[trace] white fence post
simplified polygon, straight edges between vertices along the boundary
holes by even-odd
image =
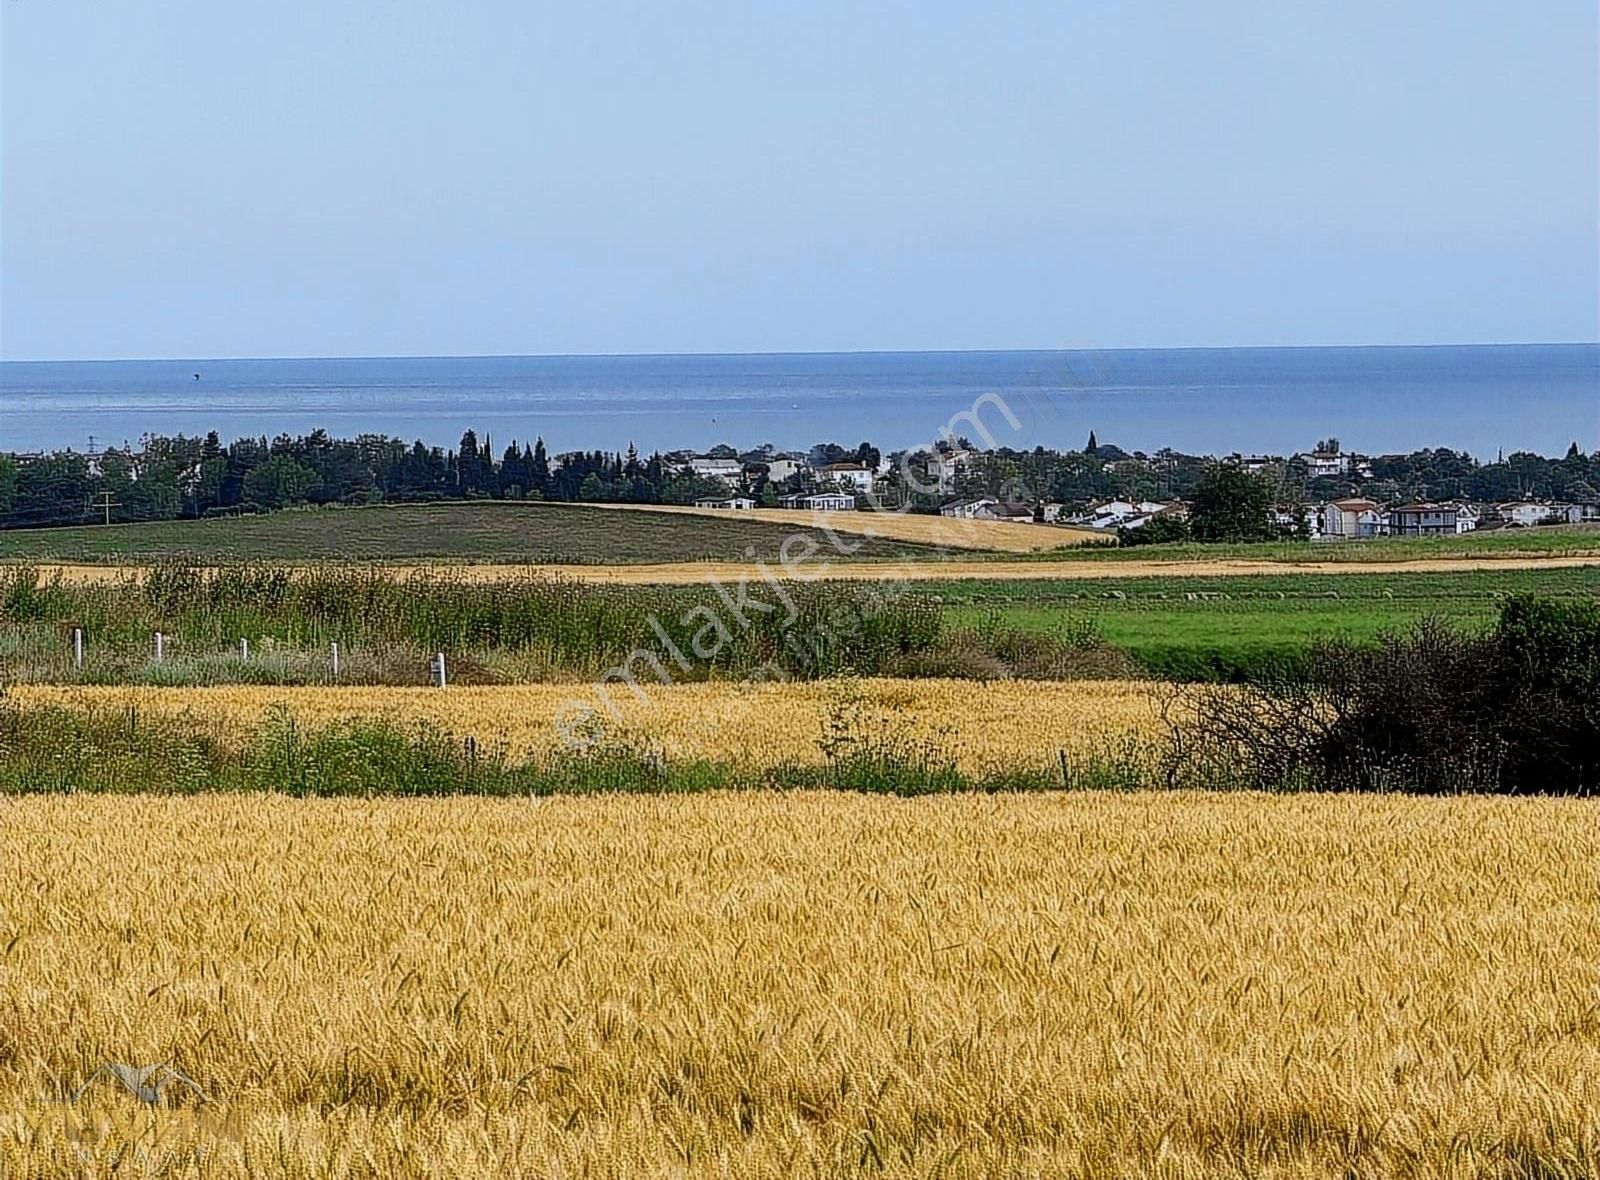
[[[338,642],[331,643],[331,667],[333,677],[338,678],[340,670],[340,651]]]
[[[81,670],[83,662],[83,632],[81,628],[73,628],[73,651],[75,668]]]
[[[445,655],[442,651],[437,654],[437,663],[436,667],[438,687],[442,689],[447,687],[446,661]]]
[[[158,631],[154,633],[154,656],[155,662],[159,663],[163,661],[164,651],[164,637],[162,633]]]
[[[249,639],[245,637],[241,637],[240,642],[240,655],[242,660],[247,662],[250,657]]]

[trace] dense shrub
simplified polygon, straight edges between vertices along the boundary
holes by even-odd
[[[1470,635],[1427,620],[1370,648],[1342,642],[1316,645],[1303,664],[1240,686],[1214,686],[1197,694],[1192,716],[1174,727],[1172,778],[1211,781],[1224,775],[1264,789],[1393,790],[1432,793],[1468,791],[1586,793],[1600,788],[1600,604],[1519,596],[1504,603],[1497,626],[1488,635]]]
[[[1234,684],[1272,682],[1303,675],[1307,669],[1310,652],[1304,644],[1275,642],[1257,643],[1238,642],[1225,646],[1198,648],[1180,640],[1169,643],[1144,642],[1131,661],[1140,674],[1155,679],[1188,683],[1225,683]]]
[[[1153,516],[1138,527],[1119,527],[1114,534],[1120,547],[1131,547],[1156,544],[1183,543],[1191,541],[1193,536],[1188,518],[1173,514]]]

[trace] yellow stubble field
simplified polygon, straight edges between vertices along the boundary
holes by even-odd
[[[697,515],[720,519],[753,520],[795,529],[826,529],[845,536],[868,536],[937,546],[945,549],[1019,553],[1041,552],[1084,545],[1105,545],[1111,540],[1105,532],[1084,528],[1005,521],[955,518],[898,511],[806,511],[769,508],[730,510],[681,505],[596,504],[616,511]]]

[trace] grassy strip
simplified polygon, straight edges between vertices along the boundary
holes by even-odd
[[[0,660],[15,681],[108,684],[332,683],[330,646],[341,645],[340,683],[426,684],[433,653],[447,652],[454,683],[556,682],[598,677],[622,665],[647,678],[653,659],[678,682],[749,677],[811,679],[841,675],[1059,678],[1126,674],[1094,636],[1075,631],[1065,639],[1007,628],[952,632],[935,597],[890,583],[751,583],[723,586],[612,586],[536,574],[486,584],[449,571],[394,579],[372,570],[315,567],[301,572],[257,563],[213,568],[156,565],[142,582],[71,584],[20,566],[0,573]],[[86,647],[83,668],[73,663],[72,632],[81,629]],[[162,659],[155,661],[153,635],[163,635]]]
[[[1384,633],[1407,628],[1427,617],[1474,634],[1491,627],[1502,602],[1512,595],[1533,593],[1575,600],[1600,599],[1600,569],[1565,569],[1428,573],[1329,575],[1293,574],[1222,578],[1126,578],[1088,584],[1069,581],[948,583],[935,585],[951,628],[1001,627],[1022,632],[1051,634],[1065,627],[1093,626],[1105,643],[1125,652],[1139,669],[1154,678],[1185,681],[1255,681],[1282,675],[1300,667],[1313,644],[1335,639],[1366,645],[1376,644]]]
[[[1573,525],[1499,530],[1442,537],[1384,537],[1342,542],[1281,541],[1246,544],[1173,543],[1125,548],[1084,546],[1013,555],[1018,559],[1044,562],[1207,561],[1235,559],[1291,563],[1311,561],[1353,563],[1450,558],[1574,555],[1600,553],[1600,525]]]
[[[1181,681],[1252,681],[1293,670],[1313,643],[1336,638],[1366,644],[1428,616],[1470,633],[1489,627],[1502,600],[1519,593],[1600,600],[1600,568],[1379,574],[1011,581],[931,582],[914,588],[866,583],[754,584],[744,626],[716,587],[607,586],[536,574],[489,584],[443,573],[394,580],[372,571],[308,570],[298,577],[280,567],[248,564],[210,569],[157,566],[145,582],[73,586],[17,566],[0,575],[0,664],[18,682],[174,685],[332,683],[329,644],[342,647],[341,684],[427,684],[434,652],[447,651],[456,684],[560,682],[594,678],[643,650],[670,664],[674,680],[735,679],[773,669],[794,680],[853,674],[978,679],[1070,679],[1139,674]],[[85,665],[72,665],[70,634],[75,626],[85,632]],[[680,667],[660,636],[665,632],[678,653],[696,653]],[[153,659],[152,634],[164,634],[164,661]],[[239,651],[240,638],[251,641],[248,660]]]
[[[849,670],[871,674],[902,654],[926,650],[939,641],[939,611],[929,599],[870,584],[810,584],[664,587],[604,586],[534,573],[488,584],[454,572],[420,573],[398,580],[373,570],[326,566],[300,571],[256,563],[210,568],[174,564],[155,566],[141,583],[73,585],[22,566],[0,572],[0,623],[15,625],[0,642],[12,645],[8,660],[17,678],[42,679],[70,668],[70,630],[82,629],[88,654],[104,664],[84,677],[110,683],[133,677],[151,655],[153,634],[163,634],[165,658],[188,657],[200,667],[248,639],[258,656],[277,649],[312,651],[319,663],[335,641],[347,652],[399,652],[423,669],[432,653],[512,652],[551,670],[590,677],[641,652],[677,664],[688,680],[776,667],[788,676],[809,677]]]

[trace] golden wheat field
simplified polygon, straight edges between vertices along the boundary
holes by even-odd
[[[1594,875],[1600,844],[1594,804],[1580,800],[1156,794],[887,798],[760,793],[615,799],[339,801],[257,797],[27,797],[4,801],[0,886],[0,1175],[116,1174],[346,1176],[763,1176],[1584,1177],[1600,1170],[1600,913]],[[174,1064],[205,1093],[171,1110],[149,1110],[102,1079],[72,1107],[64,1099],[106,1061]]]
[[[63,704],[181,715],[226,743],[247,741],[272,708],[282,706],[310,728],[359,717],[381,717],[401,723],[426,721],[454,734],[505,748],[513,757],[547,751],[563,740],[557,723],[588,707],[604,716],[607,700],[616,706],[622,731],[647,739],[670,758],[718,760],[750,769],[821,761],[820,745],[831,716],[849,701],[866,732],[892,731],[935,746],[973,774],[1052,762],[1060,751],[1089,755],[1154,735],[1157,718],[1151,683],[1136,681],[1049,682],[868,679],[850,682],[708,683],[662,686],[644,676],[640,698],[624,684],[611,685],[604,699],[588,684],[434,688],[218,686],[202,688],[14,686],[7,693],[21,704]]]

